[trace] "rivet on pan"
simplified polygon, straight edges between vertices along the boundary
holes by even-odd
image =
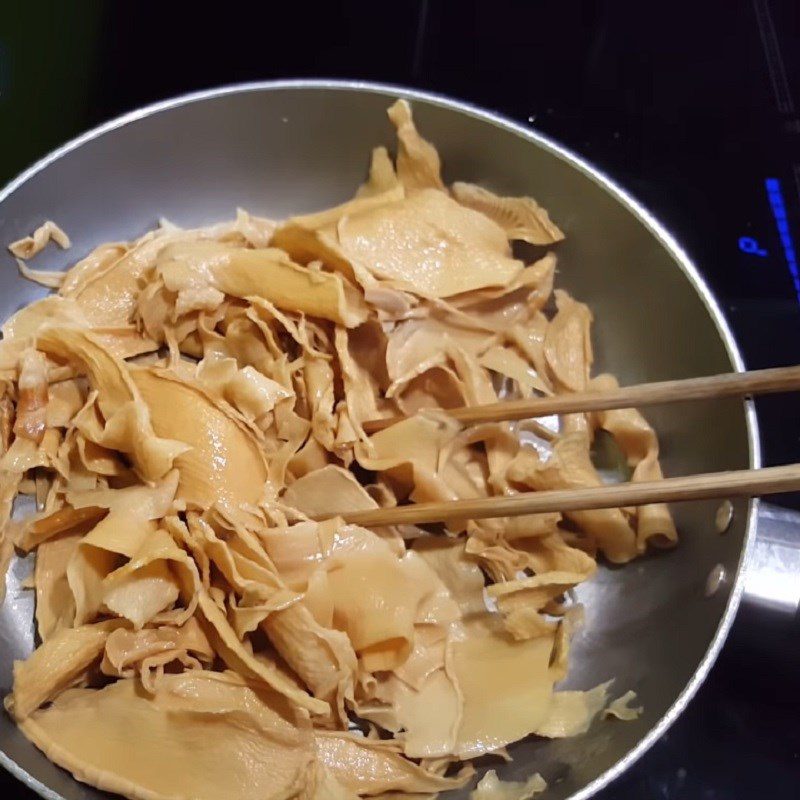
[[[705,590],[706,597],[712,597],[726,581],[727,575],[725,568],[722,564],[717,564],[711,570],[706,581]]]
[[[718,533],[725,533],[729,528],[733,518],[733,506],[730,500],[724,500],[717,509],[715,516],[715,527]]]

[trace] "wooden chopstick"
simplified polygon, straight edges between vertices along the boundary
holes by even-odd
[[[657,481],[608,485],[584,489],[528,492],[510,496],[414,504],[389,508],[355,511],[338,514],[321,514],[312,518],[319,520],[335,516],[342,517],[345,522],[367,526],[426,523],[511,516],[560,511],[571,511],[717,498],[748,497],[800,490],[800,463],[754,470],[742,470],[700,474],[687,477],[668,478]]]
[[[688,401],[791,391],[800,389],[800,365],[736,373],[728,373],[704,377],[640,384],[606,391],[579,393],[500,402],[471,407],[462,407],[443,411],[450,417],[465,424],[520,420],[551,415],[625,408],[638,408],[653,405]],[[373,433],[396,423],[407,417],[394,417],[367,421],[363,427],[366,432]]]

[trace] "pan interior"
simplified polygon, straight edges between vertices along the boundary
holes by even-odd
[[[2,202],[0,237],[5,243],[27,234],[48,217],[56,221],[72,236],[73,248],[66,254],[51,248],[37,259],[36,267],[61,269],[103,241],[131,238],[144,232],[162,216],[182,225],[202,224],[234,215],[237,205],[264,216],[279,217],[326,207],[350,197],[365,174],[370,148],[393,140],[384,111],[395,93],[344,85],[336,87],[308,84],[256,87],[199,97],[143,116],[83,142],[22,182]],[[421,131],[439,147],[447,178],[477,182],[506,194],[529,194],[546,207],[568,237],[560,247],[557,283],[590,305],[595,316],[596,370],[614,372],[622,384],[711,374],[736,368],[723,337],[693,279],[680,266],[679,260],[647,225],[600,182],[545,145],[482,117],[417,97],[414,116]],[[748,504],[735,502],[734,523],[724,537],[714,530],[715,502],[675,507],[682,542],[677,550],[653,554],[620,569],[604,568],[578,595],[586,607],[586,625],[574,642],[568,686],[585,689],[614,677],[614,697],[632,688],[640,696],[645,712],[636,722],[597,721],[587,734],[573,739],[523,742],[511,747],[512,763],[492,763],[502,778],[519,780],[539,770],[552,785],[547,796],[555,800],[576,794],[617,764],[659,723],[700,668],[724,616],[735,581],[728,582],[710,599],[704,592],[707,574],[719,563],[735,575],[746,536]],[[716,403],[654,409],[647,414],[661,436],[663,469],[668,476],[748,467],[751,457],[746,416],[741,403],[733,400]],[[10,688],[12,659],[26,656],[32,645],[32,596],[18,585],[29,566],[22,561],[13,566],[6,603],[0,612],[0,684],[4,694]],[[74,781],[26,742],[6,715],[0,716],[0,750],[53,795],[74,800],[105,796]],[[6,256],[0,276],[0,319],[43,293],[41,289],[18,278],[11,257]]]

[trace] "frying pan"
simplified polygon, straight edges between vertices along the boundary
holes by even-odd
[[[74,245],[67,255],[50,247],[36,262],[37,268],[63,268],[103,241],[132,239],[155,225],[160,216],[191,227],[233,216],[238,205],[260,215],[278,218],[331,206],[349,197],[364,177],[371,147],[394,140],[384,111],[397,95],[412,101],[418,127],[440,150],[447,180],[475,181],[504,194],[533,195],[568,234],[559,249],[558,283],[591,306],[595,316],[596,369],[615,373],[623,384],[741,370],[742,358],[712,294],[677,243],[637,202],[586,162],[541,135],[485,111],[441,97],[394,87],[352,82],[288,81],[241,85],[189,95],[128,114],[74,140],[33,166],[0,194],[0,242],[24,236],[50,217],[70,234]],[[635,689],[644,705],[644,714],[634,722],[597,721],[584,736],[562,740],[529,740],[510,747],[514,760],[497,768],[502,779],[520,780],[539,770],[551,785],[548,798],[589,798],[633,763],[676,719],[706,676],[728,632],[743,590],[743,570],[754,541],[757,505],[737,500],[730,529],[721,536],[714,527],[716,502],[677,505],[675,513],[682,539],[678,549],[647,556],[623,568],[605,567],[577,592],[586,609],[586,625],[574,641],[567,687],[586,689],[614,677],[616,694]],[[676,475],[760,466],[754,408],[735,400],[651,410],[649,416],[661,438],[665,474]],[[0,762],[43,797],[71,800],[104,797],[53,765],[23,738],[9,718],[0,714]],[[13,660],[27,656],[33,645],[32,594],[19,586],[31,564],[18,559],[9,574],[7,600],[0,614],[0,689],[9,691]],[[0,318],[44,293],[18,277],[12,261],[4,256],[0,278]]]

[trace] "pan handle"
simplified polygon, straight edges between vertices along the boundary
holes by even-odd
[[[786,616],[796,617],[800,608],[800,512],[770,504],[761,502],[758,511],[756,541],[745,575],[743,602],[748,606],[770,612],[778,612]]]

